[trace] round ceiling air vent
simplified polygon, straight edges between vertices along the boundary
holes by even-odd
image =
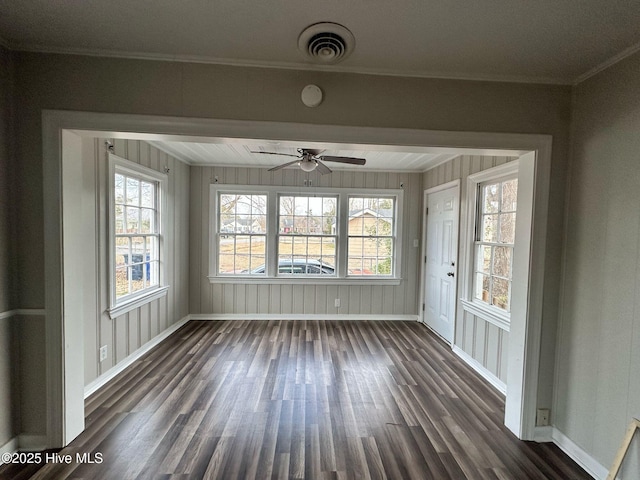
[[[310,26],[302,31],[298,39],[298,47],[304,55],[314,63],[329,65],[339,63],[350,55],[355,46],[355,39],[352,33],[348,29],[341,25],[329,22],[321,22]]]

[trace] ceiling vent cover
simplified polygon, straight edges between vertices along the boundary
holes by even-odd
[[[314,63],[329,65],[339,63],[350,55],[355,46],[355,39],[352,33],[348,29],[341,25],[329,22],[322,22],[310,26],[303,30],[298,39],[298,47],[303,54]]]

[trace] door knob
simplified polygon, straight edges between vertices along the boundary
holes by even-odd
[[[447,276],[453,277],[454,275],[454,273],[453,272],[449,272],[448,271]]]

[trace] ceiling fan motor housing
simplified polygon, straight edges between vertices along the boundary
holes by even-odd
[[[355,47],[355,39],[352,33],[345,27],[339,24],[330,22],[321,22],[310,26],[302,31],[298,39],[298,46],[301,52],[310,60],[314,63],[328,65],[339,63],[348,57]]]

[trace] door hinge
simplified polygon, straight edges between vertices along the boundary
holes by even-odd
[[[424,263],[427,263],[427,257],[425,254],[424,259]]]
[[[426,215],[428,216],[429,209],[427,206],[426,211]]]
[[[425,311],[425,305],[423,302],[422,307],[422,311]]]

